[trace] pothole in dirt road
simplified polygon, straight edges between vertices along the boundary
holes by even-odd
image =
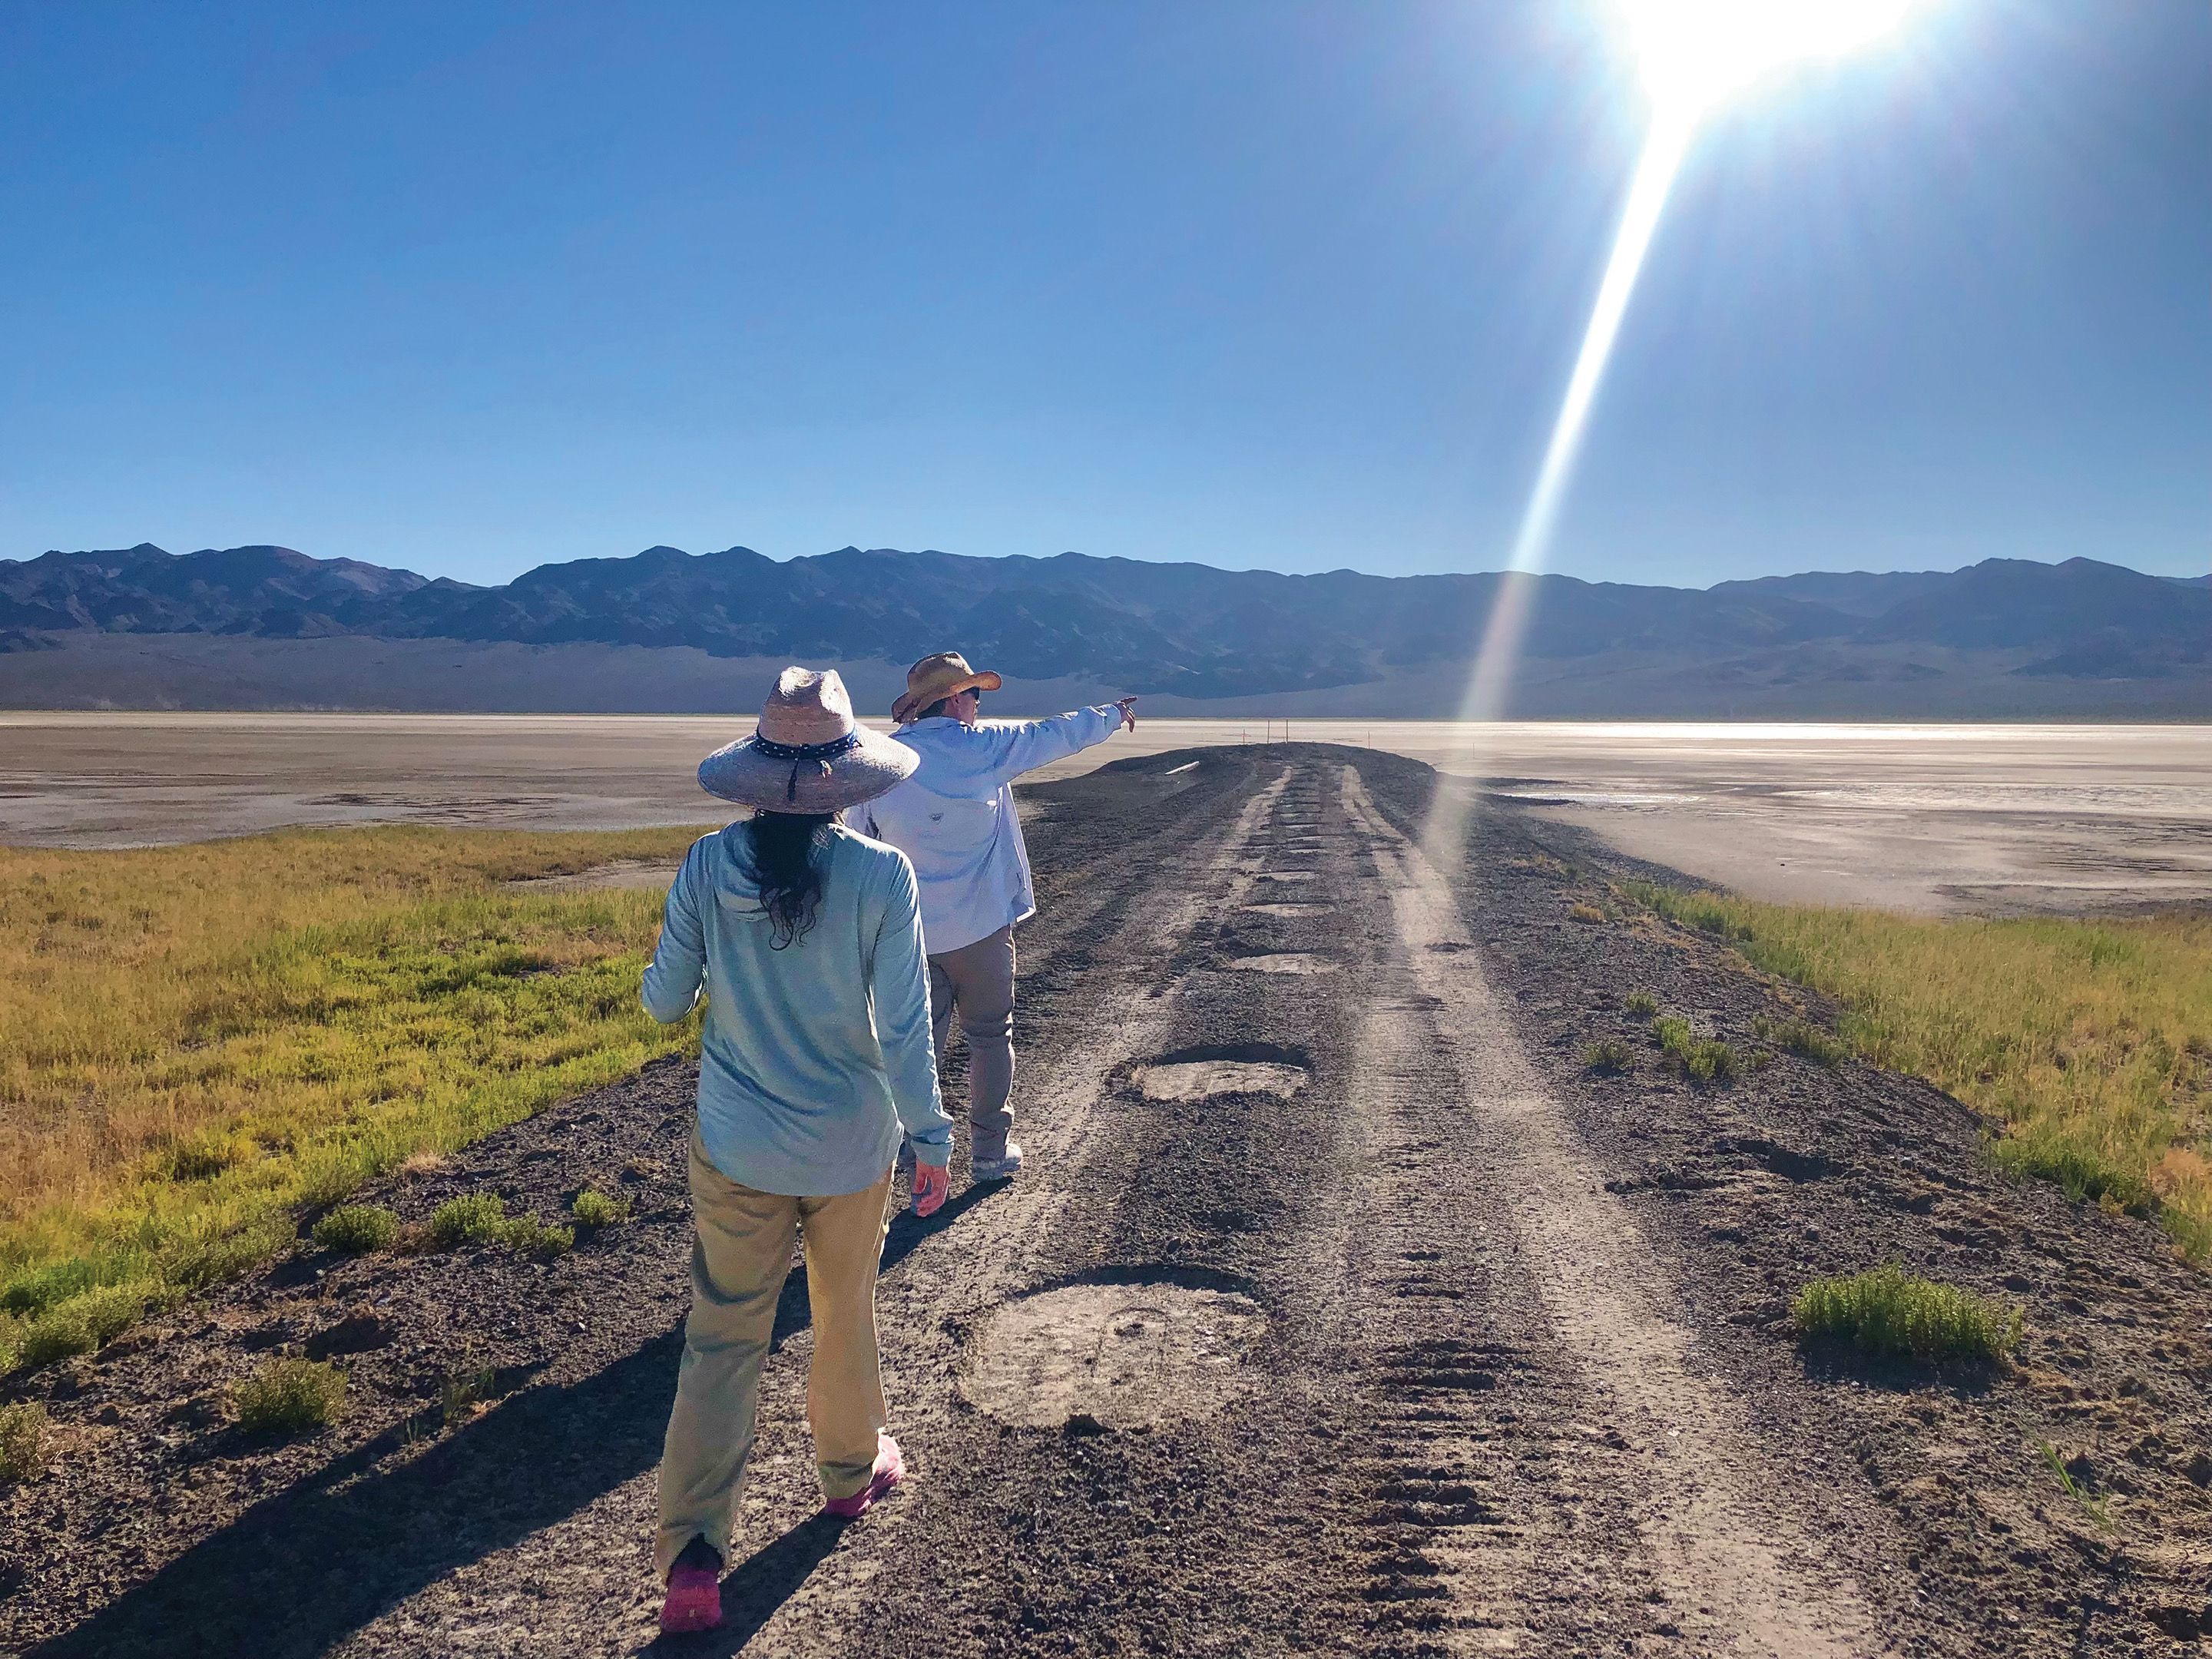
[[[1212,1414],[1251,1389],[1248,1358],[1265,1331],[1266,1316],[1255,1303],[1237,1292],[1159,1279],[1074,1284],[1025,1296],[1002,1307],[979,1332],[976,1360],[959,1386],[970,1404],[1006,1423],[1024,1427],[1130,1430],[1163,1425]]]
[[[1292,975],[1314,975],[1332,974],[1340,970],[1341,963],[1313,953],[1292,951],[1256,954],[1233,958],[1225,964],[1231,970]]]
[[[1133,1067],[1131,1077],[1146,1098],[1157,1102],[1189,1103],[1230,1094],[1249,1093],[1287,1097],[1301,1091],[1310,1079],[1310,1070],[1303,1054],[1268,1045],[1249,1044],[1180,1050]]]
[[[1300,916],[1327,910],[1333,907],[1322,902],[1273,902],[1250,904],[1243,908],[1246,912],[1280,917]]]
[[[1316,878],[1317,872],[1311,871],[1270,871],[1255,872],[1256,879],[1261,881],[1286,883],[1310,881]]]

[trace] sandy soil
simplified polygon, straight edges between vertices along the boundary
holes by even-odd
[[[943,1654],[2056,1655],[2194,1652],[2212,1619],[2212,1287],[2153,1230],[1995,1173],[1963,1107],[1909,1079],[1777,1055],[1733,1086],[1697,1090],[1664,1067],[1622,1000],[1644,988],[1749,1052],[1752,1018],[1798,1002],[1705,940],[1647,919],[1571,920],[1616,857],[1575,830],[1478,802],[1462,849],[1422,847],[1434,775],[1390,756],[1303,745],[1139,760],[1036,790],[1041,916],[1024,933],[1020,1179],[957,1192],[939,1217],[892,1224],[879,1305],[893,1407],[914,1478],[857,1526],[818,1520],[802,1417],[808,1322],[802,1273],[787,1285],[720,1632],[655,1644],[647,1535],[684,1292],[690,1068],[673,1061],[540,1116],[380,1195],[414,1218],[455,1192],[488,1188],[548,1213],[586,1182],[634,1193],[638,1215],[549,1265],[491,1250],[341,1261],[308,1249],[84,1362],[9,1386],[50,1402],[64,1449],[57,1474],[0,1498],[0,1647],[40,1655]],[[1787,1333],[1785,1298],[1808,1276],[1893,1259],[2024,1306],[2027,1331],[2017,1367],[1943,1372],[1802,1352]],[[274,1349],[345,1355],[356,1407],[340,1428],[283,1449],[246,1443],[225,1423],[222,1390]],[[436,1405],[445,1377],[490,1369],[495,1406],[446,1427]],[[1585,1076],[1576,1056],[1599,1035],[1637,1043],[1626,1075]],[[1330,961],[1336,975],[1234,972],[1267,956]],[[2043,1458],[2049,1444],[2106,1519],[2069,1494]],[[1206,1074],[1263,1086],[1192,1098]]]
[[[1040,776],[1076,776],[1114,758],[1280,736],[1358,744],[1419,759],[1601,834],[1617,848],[1759,897],[1887,905],[1927,911],[2065,912],[2212,902],[2212,726],[1835,726],[1295,721],[1156,720]],[[191,840],[289,825],[388,822],[589,829],[708,822],[720,809],[691,782],[698,757],[748,729],[742,721],[677,717],[0,714],[0,843],[104,847]]]

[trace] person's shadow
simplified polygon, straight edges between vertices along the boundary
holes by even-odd
[[[417,1437],[440,1433],[432,1407],[248,1509],[75,1627],[31,1649],[26,1659],[101,1659],[112,1655],[312,1659],[439,1578],[559,1522],[658,1464],[682,1343],[680,1324],[592,1374],[564,1384],[529,1386],[394,1468],[376,1468]],[[726,1624],[704,1639],[738,1645],[757,1631],[835,1547],[839,1523],[817,1516],[758,1552],[730,1577]],[[998,1189],[971,1187],[925,1222],[905,1212],[890,1224],[883,1261],[890,1267]],[[793,1269],[779,1297],[772,1351],[811,1323],[804,1272]],[[191,1501],[182,1491],[164,1494],[170,1505]]]

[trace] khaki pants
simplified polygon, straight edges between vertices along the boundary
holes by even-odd
[[[1012,1038],[1016,951],[1011,926],[970,945],[928,957],[930,1000],[936,1048],[943,1055],[955,1009],[969,1050],[969,1116],[975,1158],[1003,1158],[1013,1121],[1009,1103],[1014,1072]]]
[[[656,1565],[663,1579],[691,1538],[702,1535],[727,1560],[733,1505],[753,1444],[760,1374],[795,1240],[803,1237],[814,1339],[806,1402],[822,1487],[826,1498],[850,1497],[868,1484],[887,1415],[879,1376],[873,1295],[887,1224],[890,1173],[862,1192],[832,1197],[789,1197],[759,1192],[726,1178],[708,1162],[695,1135],[689,1170],[697,1233],[692,1260],[693,1301],[660,1471]]]

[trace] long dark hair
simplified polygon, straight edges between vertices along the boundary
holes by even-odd
[[[744,826],[750,848],[750,872],[759,884],[761,899],[769,918],[772,949],[781,950],[800,939],[814,927],[823,880],[815,856],[826,843],[826,830],[836,819],[836,814],[795,814],[760,811]]]

